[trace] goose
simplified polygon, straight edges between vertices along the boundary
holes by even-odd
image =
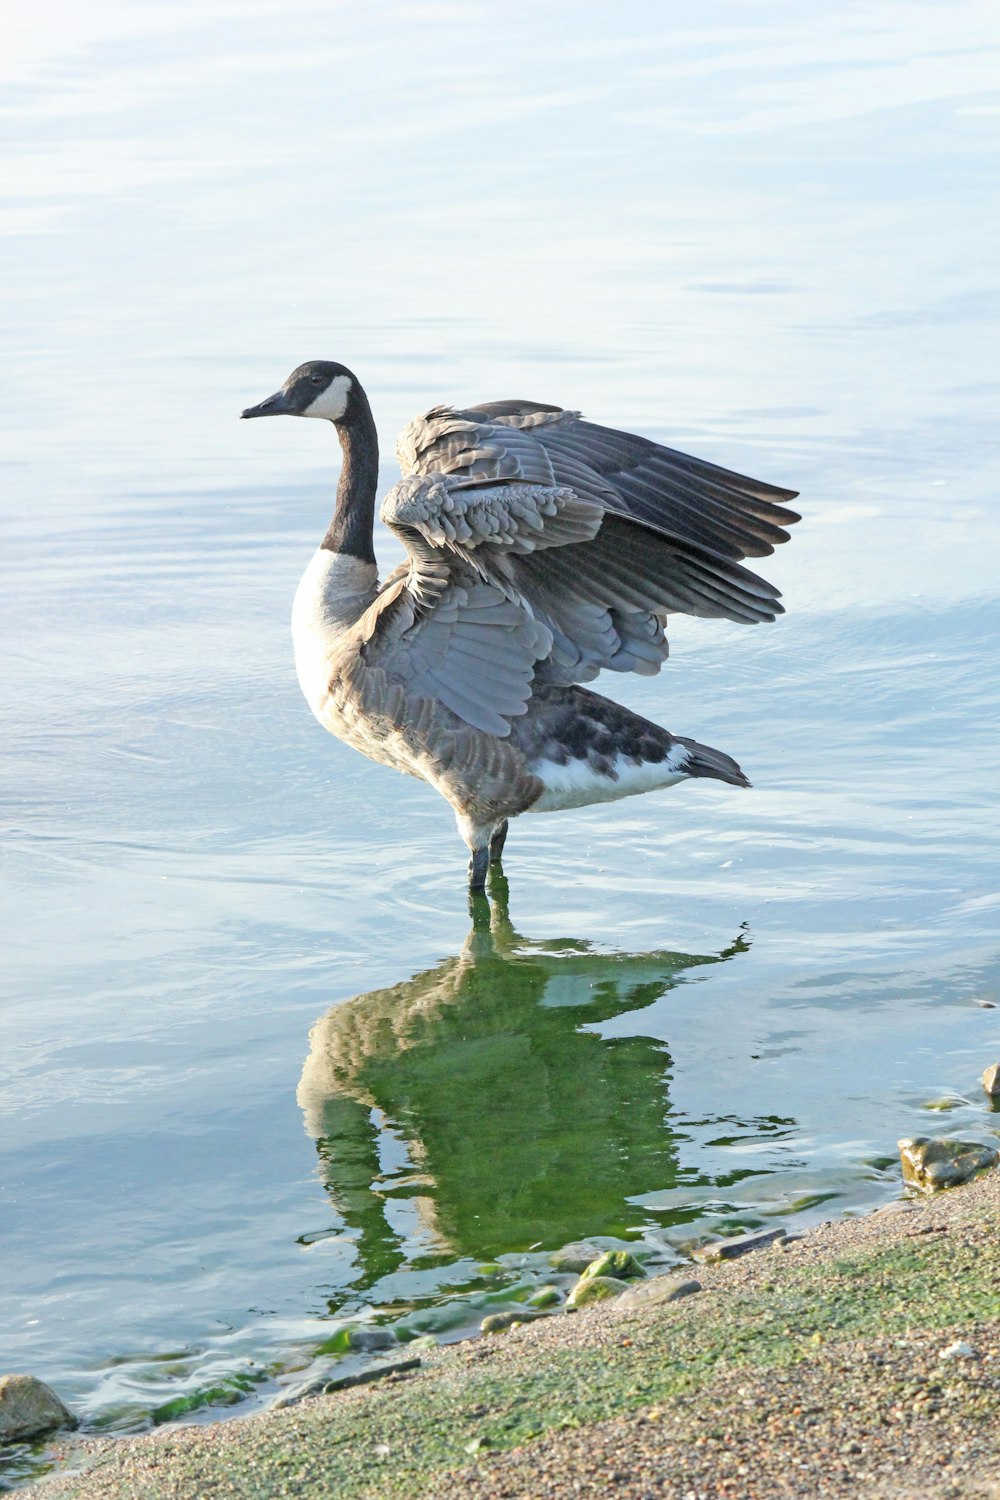
[[[750,782],[730,755],[665,729],[583,686],[604,670],[654,675],[668,655],[665,622],[671,611],[755,624],[782,613],[779,590],[741,565],[742,559],[770,554],[799,516],[786,505],[797,493],[752,480],[635,435],[585,421],[579,412],[528,400],[501,400],[460,409],[437,405],[405,427],[396,446],[403,477],[381,501],[380,519],[405,547],[408,558],[380,583],[372,541],[380,454],[372,409],[359,379],[341,363],[319,360],[299,365],[274,395],[242,412],[243,419],[287,415],[331,421],[338,433],[343,460],[332,519],[297,588],[291,617],[296,669],[303,693],[319,724],[371,759],[428,782],[449,802],[469,851],[469,891],[482,892],[490,864],[499,864],[510,820],[524,813],[578,808],[705,778],[745,788]]]

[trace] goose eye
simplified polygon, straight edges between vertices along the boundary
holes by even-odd
[[[310,380],[313,385],[322,385],[324,378],[320,373],[315,373],[310,376]]]

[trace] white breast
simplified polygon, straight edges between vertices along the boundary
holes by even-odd
[[[330,690],[332,660],[345,631],[356,622],[375,595],[377,578],[376,566],[320,547],[310,561],[297,588],[292,611],[292,632],[297,675],[304,695],[312,711],[321,722]]]
[[[585,759],[571,759],[564,765],[545,759],[531,763],[530,770],[542,780],[545,789],[540,797],[527,811],[534,812],[570,809],[619,799],[674,785],[687,778],[683,769],[690,759],[690,753],[684,745],[676,744],[662,761],[637,763],[621,755],[616,758],[613,767],[617,779],[595,770]]]

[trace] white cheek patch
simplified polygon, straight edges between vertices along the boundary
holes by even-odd
[[[335,421],[342,417],[346,409],[352,383],[348,375],[335,376],[330,383],[301,414],[306,417],[320,418]]]

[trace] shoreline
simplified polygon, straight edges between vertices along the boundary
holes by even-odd
[[[690,1267],[703,1290],[677,1301],[627,1306],[611,1301],[424,1353],[420,1367],[360,1387],[309,1397],[296,1405],[210,1425],[162,1428],[135,1438],[59,1438],[62,1460],[55,1471],[19,1491],[31,1500],[197,1500],[212,1497],[333,1497],[337,1500],[414,1500],[462,1493],[473,1500],[585,1496],[655,1497],[882,1495],[937,1500],[1000,1494],[1000,1168],[971,1183],[926,1198],[900,1200],[863,1218],[840,1220],[731,1262]]]

